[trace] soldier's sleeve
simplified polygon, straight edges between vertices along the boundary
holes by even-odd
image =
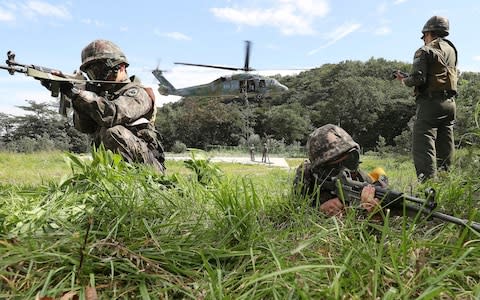
[[[428,51],[423,47],[415,52],[411,71],[410,76],[404,79],[405,85],[410,87],[415,86],[421,86],[425,84],[427,79],[428,65]]]
[[[94,133],[97,129],[98,126],[97,126],[96,122],[87,115],[80,112],[74,111],[73,117],[74,127],[78,130],[83,133],[90,134]]]
[[[111,101],[115,108],[115,114],[112,119],[112,123],[113,125],[134,123],[134,122],[148,114],[151,110],[154,104],[150,97],[142,86],[134,86],[124,91],[118,98],[113,101]]]
[[[81,111],[86,114],[97,123],[100,127],[111,127],[117,125],[122,125],[132,123],[143,117],[152,109],[153,103],[145,90],[140,86],[132,86],[124,91],[115,100],[108,100],[102,97],[96,95],[91,97],[88,101],[78,101],[74,102],[74,106],[79,111]]]

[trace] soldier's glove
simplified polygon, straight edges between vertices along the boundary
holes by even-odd
[[[57,81],[45,79],[41,79],[40,81],[42,85],[43,86],[48,89],[51,93],[52,98],[53,97],[57,97],[59,94],[61,87],[61,83]]]
[[[364,209],[369,212],[369,213],[378,211],[380,208],[380,204],[379,200],[375,197],[375,187],[372,185],[367,185],[362,189],[361,196],[360,206]]]
[[[319,210],[323,213],[328,216],[342,216],[344,211],[344,206],[340,199],[336,197],[337,198],[330,199],[320,205]]]
[[[82,111],[83,109],[87,109],[90,103],[94,102],[99,98],[100,98],[96,93],[89,91],[81,90],[76,87],[72,87],[71,91],[73,95],[72,102],[74,109]]]

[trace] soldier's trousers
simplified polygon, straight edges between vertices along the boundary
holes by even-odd
[[[122,125],[118,125],[110,128],[102,128],[98,133],[98,140],[104,144],[105,148],[121,154],[125,160],[131,163],[143,163],[151,165],[159,172],[163,174],[164,170],[163,161],[159,161],[154,152],[149,147],[147,142],[133,134],[134,133]]]
[[[454,151],[454,141],[453,128],[455,120],[456,107],[454,98],[449,98],[444,96],[436,97],[422,97],[418,96],[417,101],[416,119],[413,130],[413,157],[417,176],[422,179],[427,179],[435,176],[438,169],[448,170],[451,164]]]

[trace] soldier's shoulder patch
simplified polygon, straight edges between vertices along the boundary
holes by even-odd
[[[129,89],[124,93],[126,96],[133,97],[137,96],[139,91],[138,92],[138,88],[134,87],[136,88],[131,88]]]

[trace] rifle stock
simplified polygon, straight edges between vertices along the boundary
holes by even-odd
[[[435,201],[435,192],[432,188],[426,191],[426,199],[424,199],[408,195],[401,192],[388,189],[379,186],[375,186],[375,197],[380,200],[382,208],[392,209],[397,212],[403,212],[426,215],[429,218],[433,218],[474,229],[480,233],[480,223],[455,217],[442,212],[435,211],[437,204]],[[333,193],[343,201],[348,203],[359,202],[362,190],[369,183],[365,182],[361,182],[351,179],[347,171],[343,171],[337,176],[328,178],[323,181],[322,186]]]

